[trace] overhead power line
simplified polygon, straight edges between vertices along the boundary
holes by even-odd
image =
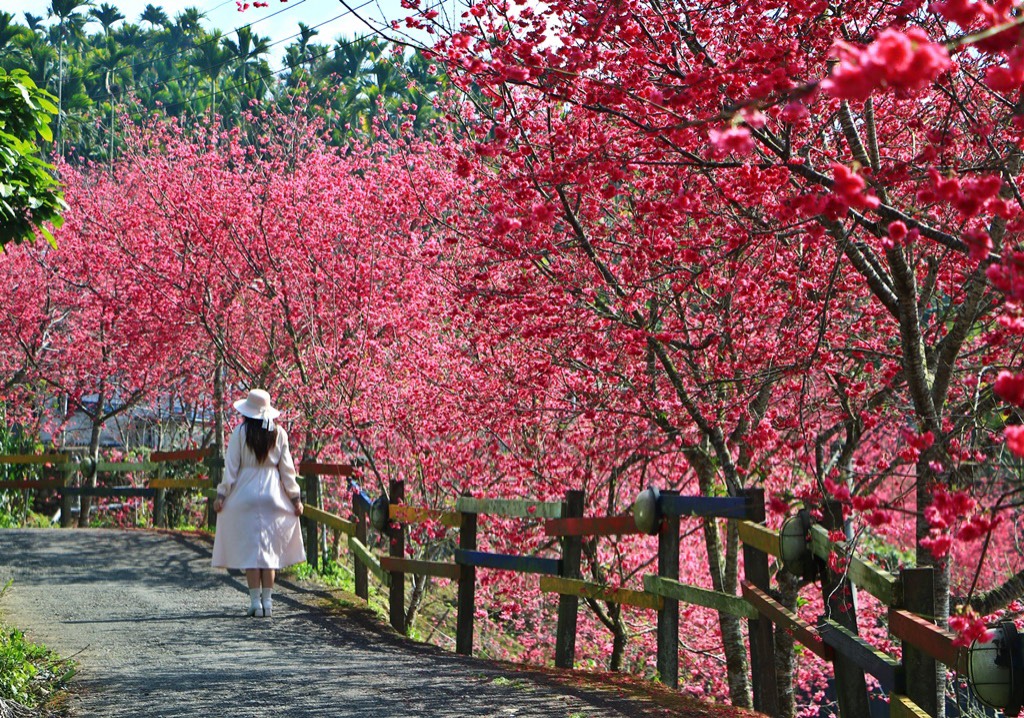
[[[142,88],[149,89],[157,89],[161,84],[166,84],[170,81],[182,81],[204,74],[207,70],[215,68],[222,68],[238,58],[230,57],[222,61],[205,68],[198,68],[179,76],[153,82],[136,82],[127,86],[116,94],[123,95],[128,92]],[[115,93],[104,91],[97,95],[88,97],[94,102],[100,102],[113,97]],[[271,43],[268,43],[267,48],[271,48],[294,39],[300,36],[302,32],[291,35]],[[311,27],[313,29],[320,27],[343,17],[352,11],[347,11]],[[355,9],[361,9],[377,0],[366,0]],[[97,75],[93,79],[99,79]]]
[[[145,67],[183,54],[203,47],[212,43],[217,43],[221,42],[221,37],[211,37],[203,41],[160,56],[127,64],[116,64],[109,72],[115,72],[119,69],[129,69],[134,73],[136,68]],[[300,0],[272,13],[255,20],[234,30],[235,34],[241,30],[249,29],[258,24],[275,16],[293,9],[308,1],[306,0]],[[206,12],[210,12],[236,0],[227,0]],[[91,75],[90,79],[99,80],[100,75]]]

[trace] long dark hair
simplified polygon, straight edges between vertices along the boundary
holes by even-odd
[[[272,446],[276,443],[276,438],[277,428],[270,430],[263,429],[263,420],[248,417],[244,417],[244,422],[245,440],[246,444],[255,455],[259,463],[263,463],[266,459]]]

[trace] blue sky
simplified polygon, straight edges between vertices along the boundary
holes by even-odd
[[[285,46],[291,42],[290,37],[298,32],[298,22],[317,27],[319,34],[313,42],[328,43],[343,35],[349,38],[366,34],[370,30],[337,0],[288,0],[287,4],[276,0],[268,0],[270,7],[239,12],[234,0],[93,0],[96,7],[105,1],[117,7],[126,16],[128,21],[137,22],[146,5],[151,3],[161,7],[172,18],[185,7],[196,7],[206,14],[206,26],[220,29],[227,35],[240,26],[251,23],[253,31],[277,44],[271,48],[272,69],[277,69]],[[410,13],[400,7],[400,0],[349,0],[349,5],[354,8],[361,7],[358,14],[377,22],[403,19]],[[14,14],[20,22],[24,23],[24,11],[46,18],[50,0],[0,0],[0,10]],[[94,31],[100,30],[97,22],[87,27]],[[446,2],[450,7],[456,0]]]

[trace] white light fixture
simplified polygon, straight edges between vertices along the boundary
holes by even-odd
[[[660,494],[659,490],[653,485],[638,494],[633,505],[633,516],[635,524],[641,532],[651,535],[657,534],[660,529],[662,515],[659,502]]]
[[[786,519],[779,530],[780,556],[783,567],[792,575],[808,579],[813,579],[815,571],[815,561],[808,542],[811,521],[809,513],[805,508]]]
[[[383,534],[388,534],[390,525],[389,510],[389,499],[385,494],[372,501],[369,511],[370,524],[379,532]]]
[[[1021,637],[1013,621],[1001,621],[992,631],[994,637],[984,642],[974,641],[968,649],[968,682],[975,695],[983,704],[1001,711],[1007,716],[1019,716],[1024,700],[1024,648]]]

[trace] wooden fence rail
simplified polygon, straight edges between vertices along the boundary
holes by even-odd
[[[352,477],[352,466],[309,462],[300,464],[307,501],[302,516],[315,541],[309,562],[318,562],[316,526],[345,534],[354,565],[357,595],[368,598],[367,575],[372,575],[388,590],[391,621],[397,630],[405,632],[405,574],[422,575],[458,582],[457,652],[472,654],[477,570],[499,570],[539,574],[539,590],[560,596],[555,645],[556,665],[573,667],[577,610],[581,600],[623,604],[658,612],[658,669],[663,683],[678,685],[678,604],[700,605],[748,621],[755,708],[777,716],[779,703],[775,678],[774,631],[784,631],[809,650],[834,666],[841,718],[859,718],[867,700],[865,674],[873,675],[889,698],[890,717],[901,718],[935,715],[937,662],[965,674],[964,652],[954,648],[953,635],[928,621],[931,569],[907,569],[895,575],[854,554],[845,541],[832,540],[828,526],[842,526],[840,508],[825,506],[826,523],[809,528],[806,548],[816,559],[826,599],[826,613],[813,626],[771,597],[769,557],[781,558],[780,533],[764,526],[764,492],[754,489],[729,497],[693,497],[666,491],[658,495],[658,574],[644,576],[642,590],[584,581],[580,573],[581,539],[642,533],[631,515],[583,517],[583,492],[569,491],[563,502],[458,497],[453,511],[406,505],[402,482],[391,482],[385,522],[376,529],[389,546],[386,555],[373,552],[368,518],[373,501],[353,483],[350,518],[331,513],[318,506],[319,476]],[[99,462],[94,469],[111,472],[159,472],[146,486],[81,488],[66,485],[77,464],[64,455],[0,458],[0,464],[40,465],[62,470],[62,478],[0,482],[0,489],[46,489],[70,495],[159,497],[168,490],[200,490],[212,497],[215,479],[172,479],[162,476],[169,462],[202,462],[212,470],[220,458],[208,450],[153,453],[147,462]],[[734,521],[743,548],[745,573],[739,596],[679,582],[679,525],[690,517],[717,517]],[[543,535],[558,539],[558,556],[514,555],[479,550],[477,543],[478,517],[487,515],[505,519],[542,520]],[[852,593],[858,586],[888,606],[889,632],[904,643],[902,662],[874,648],[857,633]],[[412,559],[405,552],[406,525],[432,521],[460,534],[450,562]],[[838,561],[843,573],[834,573]]]

